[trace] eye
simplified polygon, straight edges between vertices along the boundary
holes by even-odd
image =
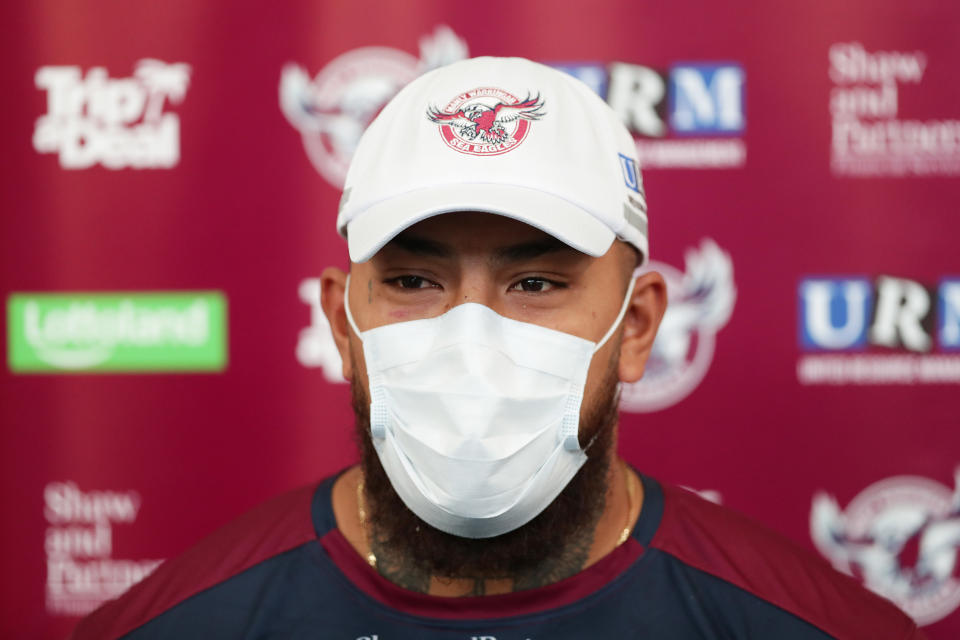
[[[415,275],[403,275],[397,277],[388,279],[385,282],[401,289],[423,289],[435,286],[432,282],[423,277]]]
[[[542,278],[525,278],[514,284],[510,289],[527,293],[540,293],[545,292],[562,285],[553,281]]]

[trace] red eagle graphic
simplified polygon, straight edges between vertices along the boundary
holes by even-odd
[[[456,129],[461,136],[471,140],[479,137],[486,143],[498,143],[504,141],[508,136],[503,125],[518,119],[537,120],[545,114],[542,110],[544,103],[539,94],[533,97],[529,96],[523,100],[513,104],[500,102],[491,107],[479,103],[471,105],[454,113],[448,113],[433,107],[428,108],[427,115],[429,121],[440,124],[448,124]]]

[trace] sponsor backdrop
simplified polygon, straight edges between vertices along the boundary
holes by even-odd
[[[120,592],[203,535],[269,496],[334,472],[355,460],[347,391],[319,304],[318,275],[325,265],[347,265],[345,245],[333,230],[340,185],[357,138],[392,93],[426,70],[473,54],[518,55],[555,65],[584,81],[608,102],[635,134],[651,216],[652,264],[667,279],[671,301],[645,380],[622,391],[621,450],[637,468],[753,515],[900,604],[937,640],[960,637],[960,476],[960,216],[959,7],[949,2],[742,3],[689,6],[651,2],[372,3],[303,1],[284,3],[4,3],[3,8],[2,215],[0,226],[5,365],[0,377],[1,636],[15,638],[62,638],[80,615]]]

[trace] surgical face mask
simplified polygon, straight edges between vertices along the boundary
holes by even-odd
[[[618,316],[603,338],[597,343],[569,334],[504,317],[482,304],[462,303],[440,316],[386,325],[360,332],[345,301],[347,320],[362,342],[369,384],[371,438],[381,463],[395,491],[410,510],[435,528],[460,537],[487,538],[509,532],[529,522],[551,503],[588,459],[578,440],[579,416],[588,369],[592,358],[618,327],[628,307],[634,284],[632,279]]]

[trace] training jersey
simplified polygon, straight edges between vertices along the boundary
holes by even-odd
[[[249,512],[178,557],[162,564],[153,574],[81,621],[73,636],[74,640],[146,639],[422,640],[550,640],[607,638],[730,639],[827,639],[916,640],[925,638],[912,621],[896,607],[830,567],[822,559],[730,509],[710,503],[695,494],[641,475],[645,496],[636,525],[626,542],[579,574],[543,587],[505,594],[468,597],[439,597],[408,591],[381,577],[352,547],[336,527],[331,498],[335,476],[314,486],[284,494]]]

